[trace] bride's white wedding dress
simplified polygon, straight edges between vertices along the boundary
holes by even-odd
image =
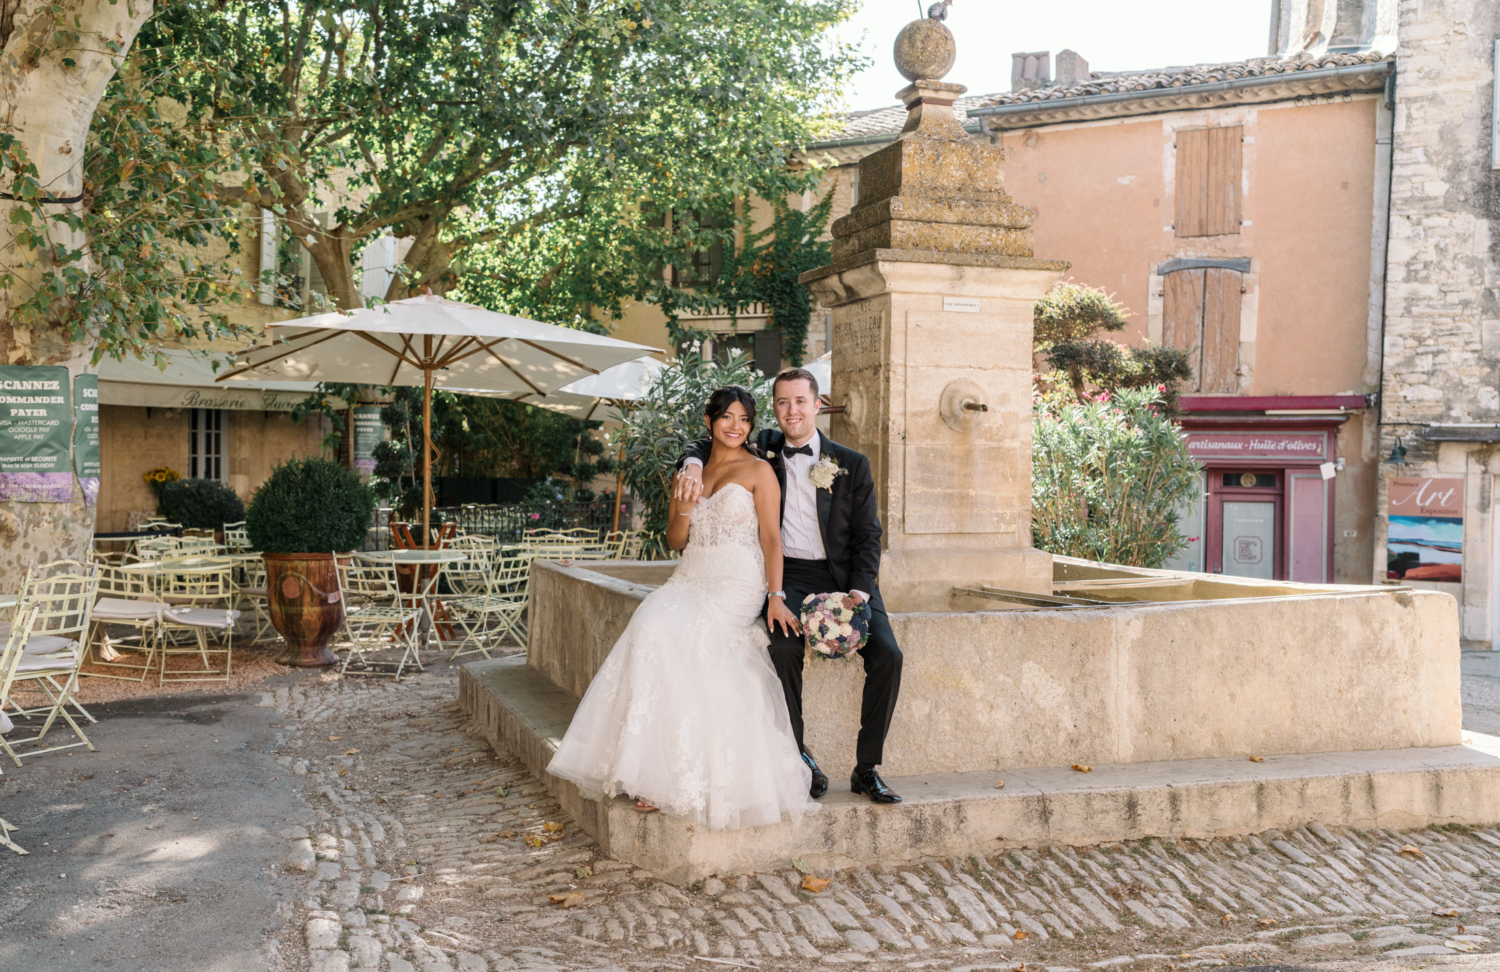
[[[699,505],[692,514],[689,542],[671,578],[644,600],[591,683],[547,771],[597,798],[626,794],[714,830],[774,824],[787,815],[795,822],[818,806],[809,799],[811,775],[797,750],[781,685],[766,650],[770,640],[759,618],[767,591],[757,515],[751,492],[729,483]]]

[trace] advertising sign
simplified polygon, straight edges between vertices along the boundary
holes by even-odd
[[[1295,433],[1235,432],[1189,432],[1186,437],[1190,454],[1196,458],[1233,459],[1311,460],[1320,462],[1327,459],[1327,434],[1323,432]]]
[[[48,502],[65,503],[71,501],[73,476],[71,458],[73,423],[68,369],[60,366],[0,366],[0,500],[26,502]]]
[[[1462,582],[1464,483],[1463,478],[1392,477],[1389,484],[1387,554],[1388,578],[1452,582]]]
[[[375,446],[385,439],[385,429],[380,417],[381,406],[365,405],[354,408],[354,469],[364,475],[371,475],[375,466],[373,451]]]
[[[74,396],[75,410],[73,440],[74,467],[88,505],[95,505],[100,483],[100,446],[98,396],[98,375],[83,374],[76,377],[74,383]]]

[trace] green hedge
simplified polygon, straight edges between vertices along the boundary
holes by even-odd
[[[203,479],[180,479],[160,484],[157,512],[169,520],[189,528],[220,530],[227,523],[242,521],[246,516],[245,504],[231,489],[219,481]]]
[[[277,466],[253,496],[245,521],[252,547],[264,553],[329,553],[360,549],[365,542],[376,504],[374,495],[357,474],[336,463],[319,458],[293,459]]]

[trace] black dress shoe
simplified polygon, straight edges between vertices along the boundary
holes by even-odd
[[[873,768],[863,772],[855,771],[851,777],[851,792],[855,794],[865,794],[869,796],[872,802],[886,804],[902,803],[902,798],[891,790]]]
[[[812,778],[810,792],[811,799],[821,798],[827,793],[829,780],[818,766],[810,754],[805,751],[801,754],[803,760],[812,772]]]

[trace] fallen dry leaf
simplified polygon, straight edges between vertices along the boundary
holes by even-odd
[[[1269,927],[1278,923],[1276,919],[1266,917],[1262,917],[1256,923],[1258,927]]]
[[[563,906],[565,908],[571,908],[580,906],[585,902],[586,898],[585,894],[574,892],[550,895],[549,900],[552,904]]]
[[[503,787],[497,787],[495,792],[498,798],[505,798],[508,794],[507,788]]]
[[[535,848],[541,848],[547,841],[539,835],[529,834],[524,837],[524,843],[528,846]]]
[[[1258,763],[1262,763],[1265,761],[1264,757],[1256,756],[1253,755],[1248,757],[1250,761]]]
[[[1027,963],[1022,962],[1012,967],[1012,972],[1027,972]]]
[[[359,754],[361,752],[356,748],[352,748],[345,751],[342,755],[347,756]]]
[[[1448,909],[1446,910],[1435,910],[1431,912],[1433,916],[1456,918],[1460,912],[1454,909]]]
[[[1462,952],[1470,952],[1477,951],[1479,947],[1477,943],[1465,941],[1451,940],[1445,940],[1443,946]]]
[[[805,875],[811,873],[811,868],[801,859],[792,859],[791,864],[796,870]]]
[[[1021,941],[1029,937],[1029,932],[1023,929],[1018,929],[1013,936],[1014,940]]]
[[[575,876],[579,879],[585,879],[591,877],[593,874],[593,870],[591,866],[587,865],[581,865],[575,868]]]
[[[338,775],[341,777],[345,776],[349,773],[347,769],[340,770]]]
[[[1075,771],[1086,773],[1092,771],[1093,766],[1075,763],[1070,767]]]
[[[806,890],[813,893],[819,893],[827,889],[831,883],[830,879],[820,878],[809,874],[804,876],[801,885],[802,889]]]
[[[1005,784],[1002,779],[995,784],[995,788],[998,789],[1004,788]]]
[[[1401,847],[1398,852],[1402,854],[1409,854],[1421,857],[1425,857],[1425,855],[1420,849],[1413,845],[1408,844]]]
[[[565,828],[566,822],[556,822],[548,821],[543,823],[543,830],[550,833],[557,833],[562,832]]]
[[[1231,924],[1233,920],[1233,915],[1228,913],[1221,916],[1220,921],[1222,925],[1227,926]]]
[[[327,741],[337,741],[341,740],[341,736],[333,735],[327,737]]]

